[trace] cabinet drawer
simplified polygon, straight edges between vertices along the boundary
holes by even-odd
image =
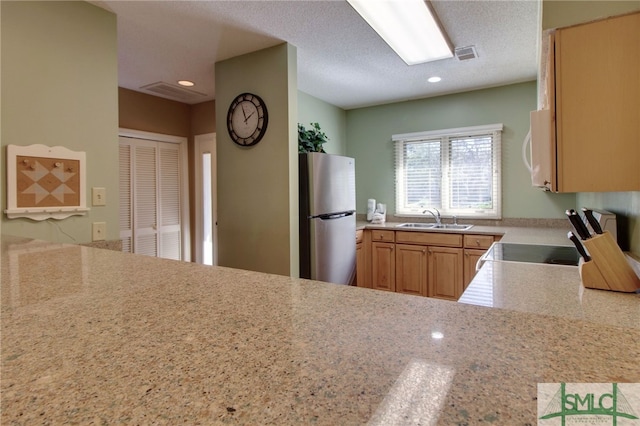
[[[494,241],[494,236],[490,235],[475,235],[469,234],[464,236],[464,248],[476,248],[485,249],[489,248]]]
[[[428,245],[454,247],[462,247],[463,234],[442,233],[434,232],[416,232],[396,231],[396,241],[399,243],[421,244]]]
[[[394,242],[394,231],[384,230],[372,230],[371,233],[371,237],[373,242],[379,241],[390,242]]]
[[[356,233],[356,243],[360,243],[363,242],[363,238],[364,232],[363,230],[357,230]]]

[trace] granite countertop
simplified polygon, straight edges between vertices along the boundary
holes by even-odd
[[[581,283],[578,267],[517,262],[487,261],[483,265],[457,302],[461,303],[584,320],[605,324],[636,328],[640,329],[640,294],[606,291],[584,288]],[[501,242],[516,243],[573,246],[566,236],[568,228],[552,228],[485,226],[474,226],[469,230],[463,231],[449,230],[445,232],[501,235]],[[358,222],[359,228],[401,230],[408,230],[397,226],[403,222],[388,222],[384,224],[372,224],[365,222]],[[630,257],[629,259],[640,276],[640,264]],[[408,229],[414,232],[444,232],[439,230]]]
[[[562,317],[579,319],[604,324],[640,329],[640,294],[615,292],[584,288],[581,283],[577,267],[513,262],[498,262],[488,261],[483,265],[458,301],[462,303]]]
[[[640,382],[640,330],[632,327],[472,305],[226,268],[206,266],[85,247],[2,237],[1,290],[1,424],[121,423],[126,424],[382,424],[479,424],[524,425],[537,423],[537,382]]]

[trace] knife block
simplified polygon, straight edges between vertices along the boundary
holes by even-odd
[[[587,249],[592,260],[580,264],[580,274],[584,288],[591,288],[624,292],[636,292],[640,287],[640,279],[636,274],[627,261],[625,256],[617,244],[608,231],[583,241],[583,244]]]

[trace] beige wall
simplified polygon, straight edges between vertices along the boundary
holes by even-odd
[[[237,95],[246,92],[255,93],[265,101],[269,115],[268,129],[264,137],[258,144],[251,147],[240,147],[232,142],[226,131],[217,132],[218,259],[219,265],[284,275],[298,276],[298,265],[297,120],[296,55],[295,48],[286,43],[277,46],[216,63],[216,122],[225,123],[228,106]]]
[[[186,137],[190,136],[190,128],[191,122],[189,105],[183,103],[154,96],[122,88],[119,88],[119,123],[120,127],[162,134]]]
[[[118,130],[117,38],[116,15],[85,2],[13,2],[1,1],[1,85],[2,89],[1,116],[2,171],[4,176],[6,144],[22,145],[41,144],[49,146],[63,146],[73,150],[86,152],[87,174],[85,191],[90,209],[86,216],[73,216],[67,219],[37,222],[26,219],[8,219],[2,214],[2,233],[60,242],[85,243],[91,241],[91,222],[107,222],[107,240],[119,240],[118,209],[118,176],[116,172],[118,161]],[[91,187],[106,187],[107,206],[90,206]],[[6,209],[6,187],[2,184],[2,210]]]
[[[190,110],[191,126],[190,131],[192,136],[203,134],[213,133],[216,132],[216,118],[215,116],[216,112],[215,101],[209,101],[199,104],[191,105]]]

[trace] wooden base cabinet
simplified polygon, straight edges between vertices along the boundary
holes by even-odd
[[[481,256],[486,252],[486,250],[476,249],[468,249],[464,248],[464,260],[463,283],[463,292],[475,276],[476,272],[476,265]]]
[[[456,301],[461,295],[463,291],[463,248],[435,247],[428,247],[428,297],[439,298]]]
[[[371,237],[372,241],[371,246],[371,267],[372,272],[371,280],[373,289],[391,291],[396,292],[395,281],[395,235],[394,231],[376,230],[371,230]]]
[[[416,295],[427,296],[427,283],[428,279],[427,272],[427,247],[423,246],[415,245],[396,244],[396,266],[395,270],[396,272],[395,283],[397,292]]]
[[[356,271],[355,282],[356,286],[361,287],[366,287],[366,258],[365,254],[366,250],[364,244],[364,230],[356,230]]]
[[[358,262],[366,265],[365,275],[371,284],[369,288],[457,301],[475,274],[475,267],[477,260],[494,241],[494,235],[380,230],[365,230],[364,241],[360,253],[364,253],[364,261],[359,257]]]
[[[464,251],[463,284],[463,291],[465,290],[476,274],[476,265],[479,259],[493,243],[497,239],[491,235],[478,235],[468,234],[464,236]]]

